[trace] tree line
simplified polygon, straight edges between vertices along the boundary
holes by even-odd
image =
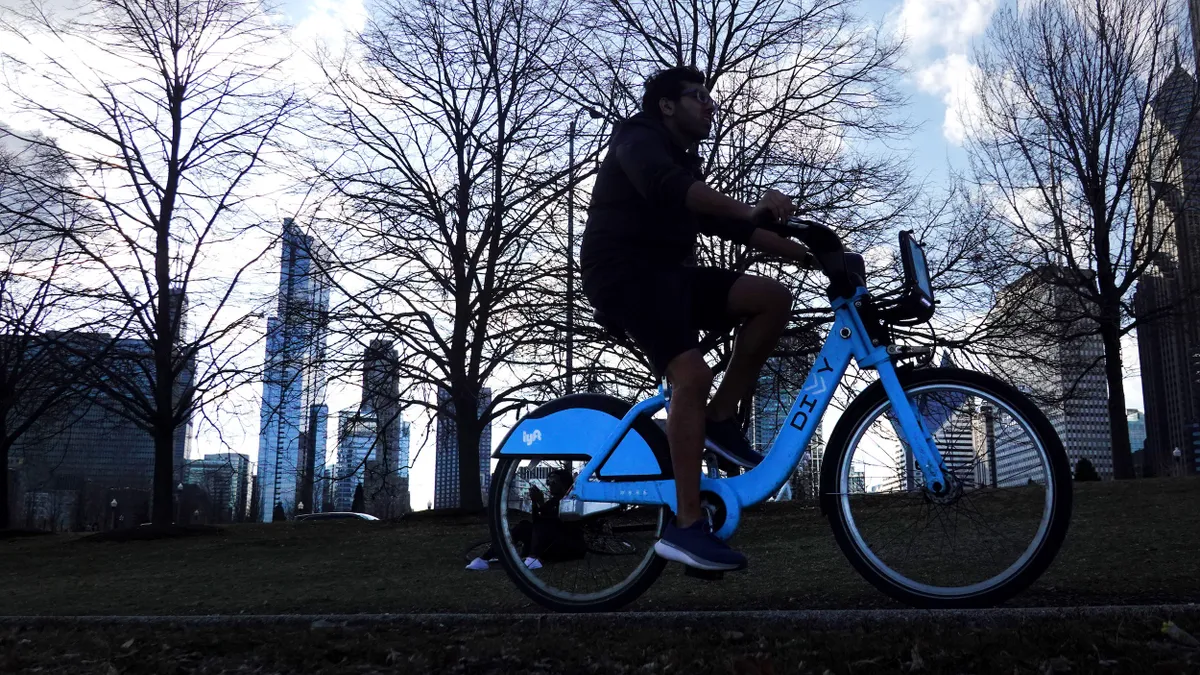
[[[638,109],[643,79],[659,68],[692,64],[721,104],[712,139],[701,148],[708,183],[747,202],[771,188],[793,195],[803,214],[833,224],[853,250],[866,252],[873,286],[885,288],[900,281],[895,234],[910,228],[925,242],[942,311],[935,323],[903,335],[953,350],[960,361],[1006,373],[1070,372],[1050,405],[1067,406],[1074,386],[1103,371],[1115,478],[1133,477],[1125,415],[1121,339],[1144,326],[1178,317],[1195,295],[1188,281],[1175,300],[1139,310],[1133,300],[1140,280],[1161,274],[1181,235],[1175,227],[1187,199],[1178,187],[1190,173],[1195,80],[1180,84],[1179,16],[1168,2],[1043,0],[998,14],[975,51],[977,108],[966,141],[970,167],[947,186],[923,185],[903,155],[879,150],[912,133],[901,88],[903,44],[845,0],[626,0],[455,2],[448,0],[377,0],[341,51],[311,48],[316,83],[299,84],[284,29],[259,3],[246,0],[97,0],[71,16],[38,2],[3,10],[5,87],[32,132],[0,119],[0,155],[0,472],[7,472],[14,447],[63,426],[81,398],[131,421],[154,439],[153,522],[170,524],[177,434],[190,420],[220,431],[263,378],[263,318],[276,310],[280,213],[270,213],[273,196],[301,195],[293,216],[322,248],[314,263],[330,289],[323,356],[331,382],[359,380],[363,353],[378,338],[395,346],[398,388],[388,406],[408,418],[453,419],[462,507],[482,508],[479,442],[485,427],[571,390],[632,397],[655,386],[643,356],[596,326],[572,276],[589,185],[615,124]],[[700,260],[784,278],[799,298],[779,358],[803,361],[815,348],[814,334],[830,321],[817,275],[705,240]],[[720,373],[731,352],[732,336],[711,336],[713,369]],[[1085,359],[1066,347],[1086,337],[1100,346]],[[0,491],[0,523],[7,523],[8,495]]]

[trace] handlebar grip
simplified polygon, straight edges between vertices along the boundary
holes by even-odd
[[[827,292],[830,298],[852,296],[857,287],[865,285],[865,264],[861,255],[846,252],[840,239],[830,227],[821,223],[799,218],[791,218],[780,234],[793,237],[807,245],[820,264],[830,282]]]

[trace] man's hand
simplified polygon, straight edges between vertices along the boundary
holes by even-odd
[[[816,256],[809,251],[800,264],[800,268],[823,272],[824,270]]]
[[[815,257],[804,244],[783,237],[767,229],[757,228],[752,235],[749,244],[752,248],[793,262],[803,268],[823,271]]]
[[[751,209],[750,221],[757,224],[781,224],[797,211],[790,198],[775,190],[768,190],[760,200],[758,204]]]

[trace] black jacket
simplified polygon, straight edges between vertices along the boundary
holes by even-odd
[[[662,123],[640,113],[620,123],[611,137],[607,156],[601,164],[593,189],[581,245],[580,266],[585,279],[597,272],[624,270],[634,266],[684,265],[693,257],[697,233],[715,235],[744,245],[756,227],[747,223],[693,215],[685,206],[685,197],[691,185],[702,178],[700,157],[677,146]]]

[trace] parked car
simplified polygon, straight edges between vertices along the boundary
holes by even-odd
[[[321,520],[356,520],[377,521],[379,519],[369,514],[353,512],[327,512],[321,513],[302,514],[295,517],[296,521]]]

